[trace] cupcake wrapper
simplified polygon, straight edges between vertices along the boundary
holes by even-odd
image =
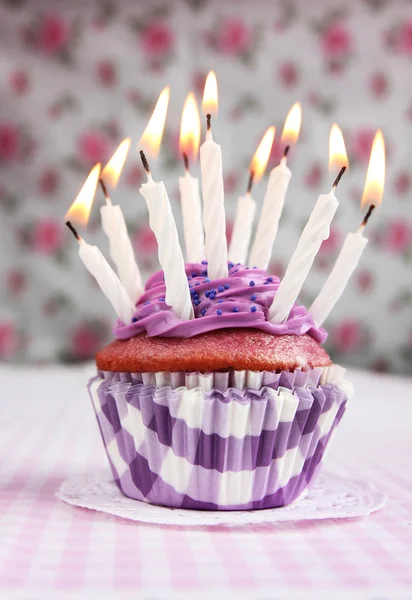
[[[305,490],[317,473],[326,445],[342,416],[351,393],[351,385],[342,379],[344,371],[338,367],[305,372],[255,373],[174,374],[149,374],[101,373],[90,381],[89,390],[115,481],[122,492],[131,498],[165,506],[213,510],[243,510],[282,506],[296,500]],[[227,386],[232,382],[240,387],[247,383],[245,390]]]

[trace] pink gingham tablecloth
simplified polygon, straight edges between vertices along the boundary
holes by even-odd
[[[328,470],[340,476],[370,480],[390,495],[385,509],[365,519],[306,522],[248,527],[239,529],[223,528],[183,529],[139,524],[68,506],[54,497],[61,483],[70,476],[105,469],[106,460],[86,389],[86,381],[93,372],[93,366],[81,367],[0,368],[0,600],[41,600],[64,598],[88,599],[129,598],[219,598],[329,598],[332,590],[335,597],[366,598],[412,598],[412,434],[412,379],[353,372],[349,375],[355,385],[356,395],[338,431],[328,459]]]

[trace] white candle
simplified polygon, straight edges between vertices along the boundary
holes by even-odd
[[[259,221],[254,241],[249,260],[249,266],[256,266],[261,269],[267,270],[271,258],[273,245],[276,237],[288,187],[292,174],[286,163],[286,159],[284,156],[279,165],[271,171]]]
[[[281,323],[286,320],[294,304],[305,281],[315,258],[323,241],[329,237],[330,225],[339,203],[335,196],[334,187],[328,195],[320,195],[307,224],[302,233],[295,251],[292,257],[268,312],[268,320],[273,323]]]
[[[139,268],[136,262],[134,251],[132,245],[127,229],[123,213],[119,205],[112,205],[108,197],[106,197],[106,205],[101,207],[101,216],[103,229],[109,240],[109,249],[111,258],[116,266],[120,281],[134,304],[142,294],[143,290],[142,280]]]
[[[97,247],[87,244],[82,238],[78,238],[79,244],[79,256],[86,267],[96,280],[103,292],[111,303],[119,319],[125,324],[130,324],[134,310],[134,305],[116,274]]]
[[[226,277],[228,273],[227,258],[226,223],[224,205],[224,193],[222,169],[222,160],[221,147],[213,140],[211,131],[209,127],[206,138],[200,149],[200,157],[202,176],[203,206],[203,221],[205,233],[205,254],[208,261],[208,278],[215,279]]]
[[[198,179],[190,175],[187,170],[185,176],[179,178],[179,184],[181,200],[181,207],[182,211],[187,262],[192,263],[200,262],[205,258],[204,243],[204,235],[201,210],[201,205]]]
[[[165,301],[180,319],[188,320],[194,317],[183,257],[179,241],[175,222],[166,189],[163,182],[154,182],[149,172],[148,174],[148,182],[141,185],[140,192],[144,196],[149,212],[149,222],[157,240],[159,261],[164,273],[166,292]]]
[[[351,276],[357,266],[361,256],[369,240],[362,235],[363,227],[357,233],[348,233],[338,257],[331,272],[319,294],[313,303],[310,309],[315,322],[319,326],[321,326],[332,310],[344,291]]]
[[[254,217],[256,208],[256,203],[249,192],[247,194],[238,198],[236,214],[232,234],[231,241],[228,252],[228,256],[231,261],[236,262],[245,263],[250,242]]]

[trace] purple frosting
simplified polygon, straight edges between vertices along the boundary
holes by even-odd
[[[255,328],[274,335],[302,335],[307,333],[321,344],[326,338],[328,333],[322,328],[317,327],[311,315],[304,306],[295,303],[286,322],[279,324],[272,324],[266,320],[267,312],[279,287],[280,279],[274,276],[269,276],[266,271],[230,263],[227,277],[221,279],[211,280],[207,277],[207,261],[202,263],[186,264],[185,267],[194,310],[195,318],[187,321],[178,318],[165,301],[166,290],[162,271],[155,273],[146,282],[145,291],[137,303],[131,324],[125,325],[119,322],[114,330],[115,337],[119,339],[127,339],[144,332],[151,336],[176,337],[190,337],[223,328]]]

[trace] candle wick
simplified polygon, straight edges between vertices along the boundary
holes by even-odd
[[[188,156],[186,152],[183,152],[182,154],[184,165],[185,170],[186,174],[189,174],[189,161]]]
[[[282,158],[284,158],[286,162],[286,160],[290,149],[290,145],[286,145],[284,149],[283,155]]]
[[[251,170],[249,176],[248,184],[247,189],[247,194],[250,195],[251,193],[252,188],[255,174],[253,170]]]
[[[107,205],[111,205],[112,204],[111,201],[106,185],[103,179],[101,177],[99,180],[100,185],[104,195],[106,202]]]
[[[376,208],[376,206],[372,204],[373,205],[370,205],[366,214],[358,230],[358,233],[362,233],[368,222],[374,209]]]
[[[343,175],[346,170],[346,166],[343,166],[340,170],[332,186],[332,191],[334,191],[337,187]]]
[[[81,242],[81,238],[77,231],[71,223],[72,222],[68,221],[67,220],[66,225],[70,230],[73,234],[77,241]]]
[[[208,131],[211,130],[211,115],[209,112],[206,116],[207,124],[207,129]]]
[[[148,180],[149,182],[153,181],[149,165],[146,157],[143,151],[141,149],[140,151],[140,155],[143,166],[147,174]]]

